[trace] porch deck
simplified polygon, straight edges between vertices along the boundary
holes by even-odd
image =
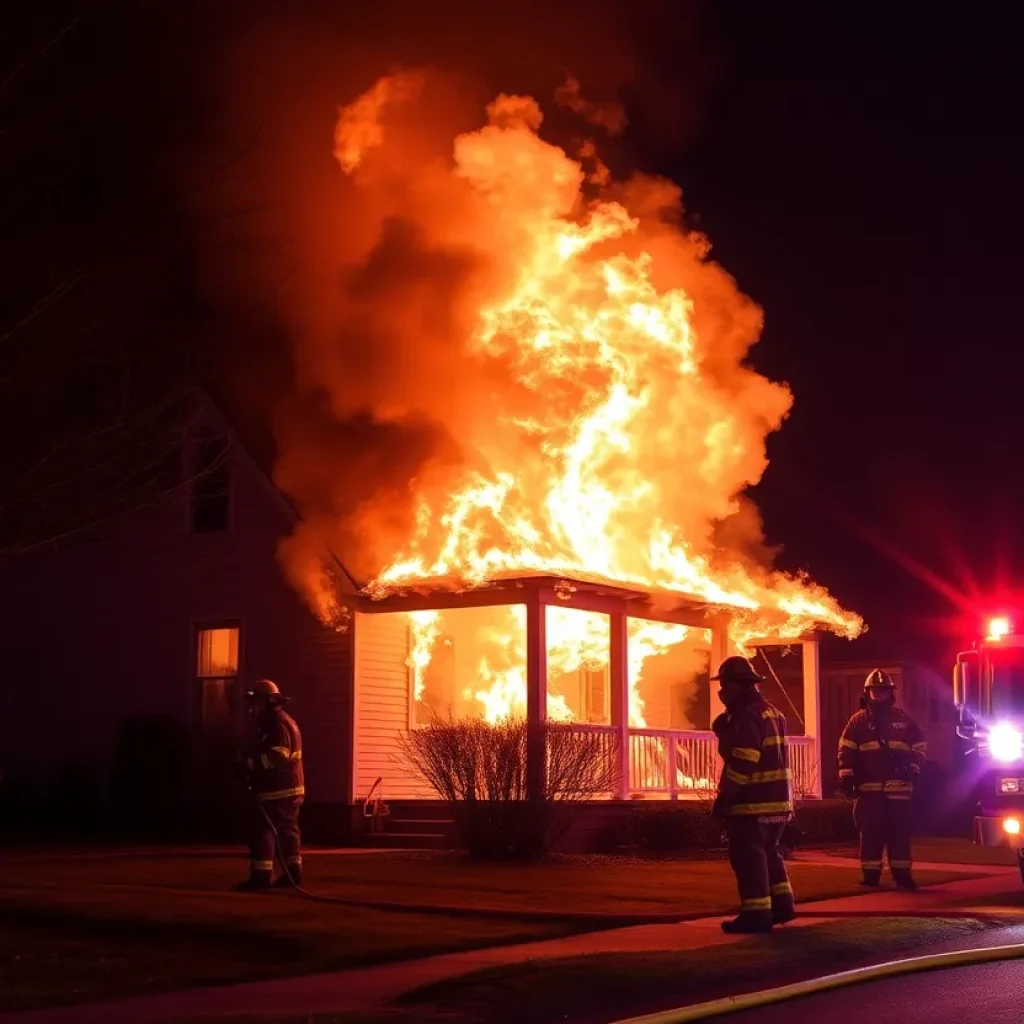
[[[717,752],[717,741],[714,732],[629,728],[628,773],[624,762],[619,792],[608,796],[624,799],[714,799],[722,765]],[[787,742],[795,797],[803,799],[819,796],[815,738],[806,736],[790,736]],[[619,727],[578,724],[573,726],[574,731],[605,737],[602,746],[609,758],[619,758]]]
[[[419,611],[466,611],[513,605],[522,608],[516,651],[515,686],[504,680],[505,664],[491,677],[512,691],[531,725],[546,723],[550,698],[548,612],[573,610],[602,617],[607,624],[607,680],[599,714],[585,715],[571,708],[575,729],[602,737],[601,747],[617,765],[618,791],[607,796],[614,800],[712,798],[720,772],[716,738],[710,729],[686,730],[637,726],[631,696],[635,680],[630,660],[630,620],[643,620],[700,630],[706,641],[709,666],[716,666],[736,650],[730,635],[733,611],[678,594],[653,594],[645,590],[576,579],[541,576],[504,579],[466,590],[446,589],[434,581],[374,600],[362,599],[353,618],[355,653],[351,803],[359,802],[378,778],[383,778],[386,800],[429,800],[433,794],[401,758],[399,737],[420,726],[409,615]],[[789,746],[795,796],[821,798],[820,745],[819,641],[814,630],[798,638],[762,638],[757,645],[799,647],[802,670],[802,708],[791,725],[805,735],[791,737]],[[527,754],[530,789],[544,789],[545,755],[538,733],[532,733]],[[723,709],[712,685],[698,721],[686,714],[683,724],[708,725]],[[667,724],[671,717],[664,708],[653,715],[656,725]]]

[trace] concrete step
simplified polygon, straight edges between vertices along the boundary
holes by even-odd
[[[450,821],[452,809],[446,804],[438,803],[398,801],[390,802],[385,799],[385,803],[389,806],[389,818],[413,819],[424,821]]]
[[[371,847],[380,848],[423,849],[440,850],[452,849],[454,845],[451,838],[441,833],[391,832],[374,833],[364,836],[364,844]]]
[[[384,819],[384,832],[395,834],[431,834],[454,835],[455,821],[450,819],[401,818],[389,817]]]

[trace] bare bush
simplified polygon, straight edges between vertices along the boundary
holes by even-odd
[[[791,767],[793,799],[802,800],[817,798],[819,775],[819,766],[815,763],[801,760]]]
[[[615,791],[618,779],[618,760],[605,735],[560,723],[531,727],[522,719],[508,719],[493,725],[474,719],[438,720],[399,737],[404,760],[450,806],[458,827],[461,845],[474,855],[490,859],[535,859],[547,853],[572,822],[574,809],[586,801]],[[532,739],[545,752],[543,773],[537,773],[537,788],[531,791],[528,753]]]

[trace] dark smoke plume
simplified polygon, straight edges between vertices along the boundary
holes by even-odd
[[[389,2],[358,8],[340,3],[219,4],[174,15],[204,38],[204,61],[191,88],[208,94],[210,118],[196,146],[176,152],[175,169],[198,231],[201,287],[229,339],[235,405],[249,418],[271,414],[277,450],[275,478],[307,520],[287,552],[293,566],[314,564],[318,545],[328,544],[360,581],[371,576],[410,530],[412,486],[440,480],[466,461],[473,446],[453,425],[477,422],[482,381],[459,354],[474,310],[507,270],[486,261],[443,227],[466,211],[448,186],[431,194],[405,194],[399,167],[390,193],[370,200],[340,173],[330,148],[337,112],[381,76],[401,68],[434,68],[414,119],[398,122],[403,161],[449,161],[454,135],[480,126],[483,107],[499,91],[535,95],[546,105],[545,134],[570,147],[603,128],[602,159],[629,161],[631,148],[676,148],[696,132],[703,103],[721,68],[699,4],[678,3],[527,3],[503,10],[472,3]]]

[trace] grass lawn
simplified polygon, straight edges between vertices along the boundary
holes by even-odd
[[[736,899],[733,877],[725,860],[702,861],[620,856],[567,856],[539,864],[503,865],[476,863],[457,856],[431,853],[411,854],[308,856],[305,885],[320,894],[361,900],[393,902],[411,906],[449,907],[506,913],[707,914],[730,911]],[[247,913],[254,900],[226,892],[246,867],[243,860],[196,857],[43,859],[8,857],[7,881],[0,880],[0,909],[12,901],[103,910],[113,904],[163,907],[171,890],[175,890],[174,901],[192,913],[203,908],[223,914]],[[791,877],[801,902],[859,893],[859,874],[845,865],[791,863]],[[917,874],[922,885],[974,876],[971,871],[952,868],[948,871],[922,871]]]
[[[1013,867],[1017,865],[1017,851],[1006,847],[982,847],[974,844],[969,839],[953,838],[925,838],[914,841],[914,856],[918,861],[958,865],[971,865],[975,864]]]
[[[384,912],[316,904],[287,897],[205,896],[159,891],[155,894],[119,891],[103,893],[89,902],[48,893],[45,900],[0,897],[0,1011],[106,999],[199,986],[301,974],[569,934],[581,930],[563,922],[537,922]]]
[[[982,921],[895,918],[883,921],[845,920],[786,930],[767,938],[750,938],[731,945],[692,951],[594,955],[557,960],[534,961],[491,969],[426,987],[403,997],[396,1004],[369,1014],[305,1014],[283,1019],[249,1016],[193,1018],[191,1024],[354,1024],[517,1024],[525,1020],[535,1024],[605,1024],[609,1021],[780,984],[918,952],[922,948],[954,938],[977,936],[987,927]]]
[[[501,909],[505,916],[459,916],[375,910],[310,902],[286,893],[258,897],[227,892],[245,861],[196,857],[75,858],[6,855],[0,889],[0,1010],[108,998],[208,984],[314,972],[573,933],[585,926],[565,919],[529,920],[519,916],[539,908],[568,914],[578,910],[632,913],[710,913],[731,911],[735,900],[732,876],[725,862],[680,862],[598,857],[569,859],[533,866],[480,865],[446,856],[412,855],[309,857],[308,885],[318,892],[362,899]],[[857,893],[857,875],[845,867],[794,864],[793,876],[800,900]],[[924,883],[966,876],[956,871],[920,876]]]
[[[213,1017],[189,1017],[172,1019],[165,1024],[419,1024],[468,1024],[468,1018],[451,1011],[434,1011],[428,1008],[407,1009],[389,1007],[374,1011],[363,1011],[344,1013],[322,1013],[300,1014],[285,1016],[232,1015]]]
[[[1017,863],[1017,852],[1007,847],[983,847],[975,845],[970,839],[951,837],[923,837],[914,839],[913,846],[914,860],[922,863],[927,862],[964,866],[978,865],[1015,867]],[[828,852],[838,855],[855,858],[859,855],[855,845],[831,847]]]

